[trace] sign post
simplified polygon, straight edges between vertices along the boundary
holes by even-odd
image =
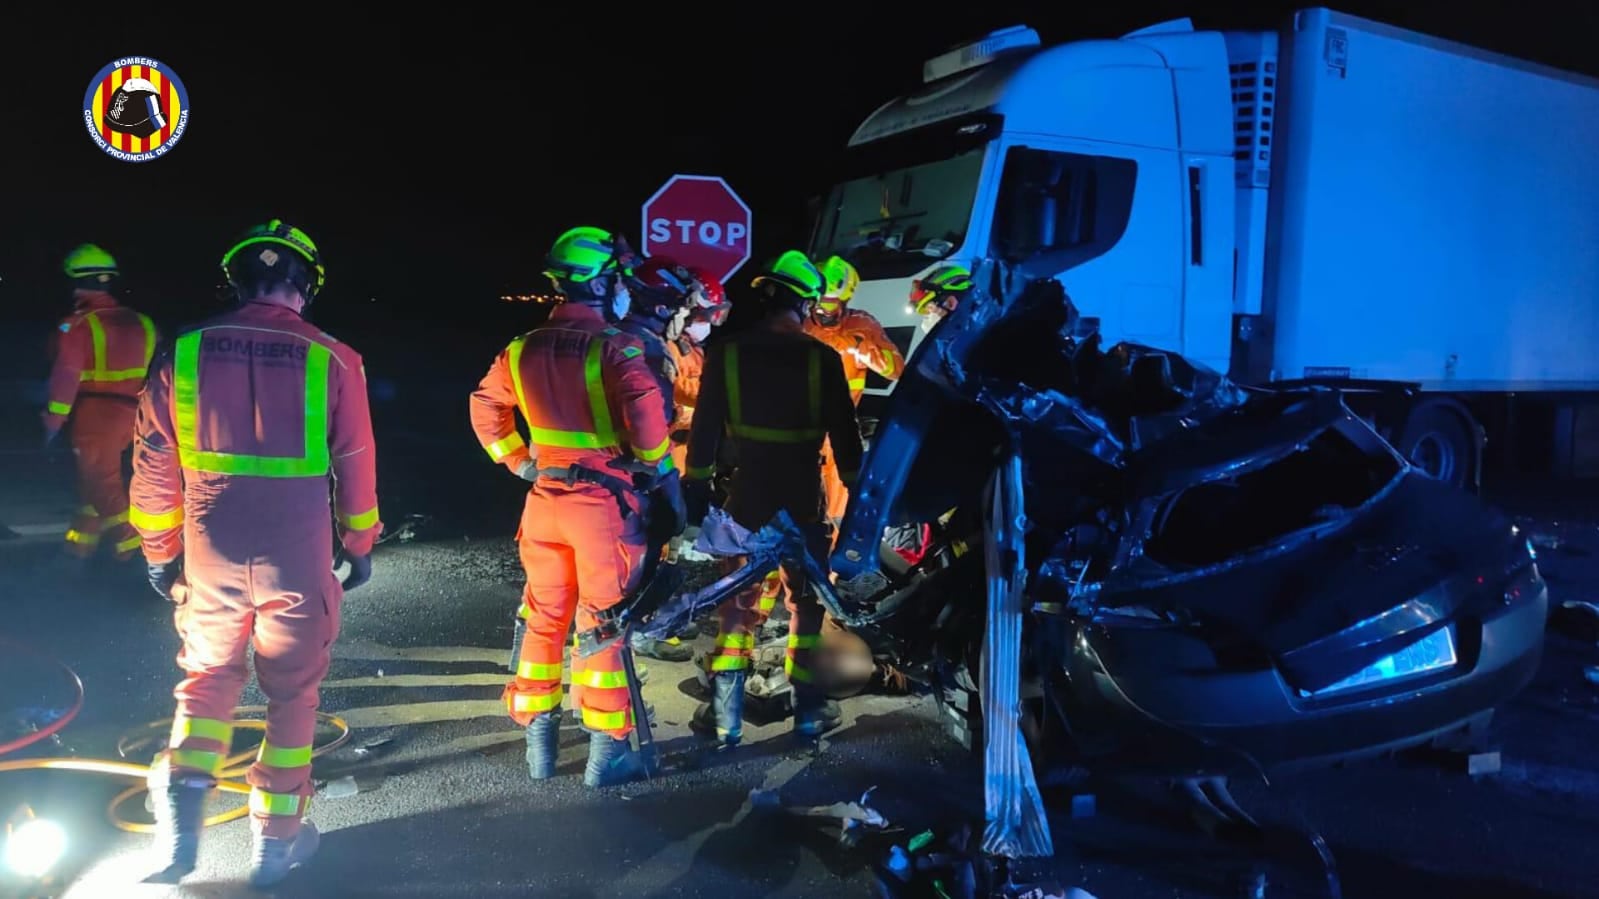
[[[642,207],[642,252],[647,256],[662,255],[686,266],[702,268],[724,282],[751,257],[751,213],[749,208],[722,178],[710,176],[674,174]]]

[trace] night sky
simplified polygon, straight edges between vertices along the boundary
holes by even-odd
[[[747,4],[731,16],[687,10],[690,4],[531,4],[410,19],[397,4],[380,13],[330,5],[231,7],[234,23],[149,21],[130,13],[68,27],[39,27],[34,38],[9,27],[14,80],[4,100],[13,129],[7,142],[3,195],[7,239],[0,243],[0,306],[12,326],[50,320],[66,308],[59,259],[79,240],[98,241],[118,256],[139,304],[165,322],[194,318],[215,309],[216,261],[239,229],[277,214],[305,228],[322,245],[330,275],[316,318],[358,346],[401,324],[510,333],[500,293],[542,291],[541,257],[555,235],[575,223],[610,225],[638,240],[639,205],[674,171],[724,175],[752,207],[757,261],[807,237],[806,200],[827,177],[853,128],[881,102],[916,85],[922,59],[999,26],[1028,23],[1048,42],[1108,36],[1190,13],[1199,27],[1258,27],[1274,23],[1295,3],[990,3],[955,19],[929,3]],[[1599,3],[1346,3],[1337,8],[1575,70],[1599,75]],[[177,72],[189,91],[193,118],[169,156],[139,165],[113,160],[92,144],[80,120],[83,89],[101,66],[128,54],[155,57]]]

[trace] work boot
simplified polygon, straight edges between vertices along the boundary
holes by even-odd
[[[534,719],[526,728],[526,741],[527,745],[526,758],[531,778],[536,781],[552,778],[555,774],[558,751],[559,730],[562,717],[561,710],[557,709]]]
[[[721,744],[728,747],[736,746],[741,742],[742,712],[747,671],[717,671],[711,678],[712,702],[699,706],[690,727],[704,734],[713,734]]]
[[[254,836],[254,850],[249,885],[254,889],[262,889],[275,885],[284,879],[293,868],[309,860],[319,847],[320,835],[315,825],[305,821],[294,838],[288,839],[266,837],[257,832]]]
[[[794,734],[802,739],[815,739],[839,726],[842,722],[841,710],[837,702],[829,698],[822,692],[814,688],[794,685]]]
[[[675,638],[664,640],[656,639],[634,634],[631,639],[631,646],[636,656],[643,656],[669,662],[688,662],[694,657],[692,647]]]
[[[151,799],[156,824],[154,850],[161,870],[148,879],[154,883],[175,883],[195,869],[200,838],[204,825],[204,806],[211,786],[208,782],[182,781],[153,787]]]
[[[584,781],[586,786],[593,787],[612,786],[630,781],[644,773],[643,760],[627,738],[617,739],[606,733],[591,732],[589,751]]]

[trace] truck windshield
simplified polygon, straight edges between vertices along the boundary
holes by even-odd
[[[943,158],[847,180],[832,187],[821,206],[810,255],[817,260],[838,254],[854,264],[864,280],[907,277],[960,248],[965,238],[985,152],[982,145]]]

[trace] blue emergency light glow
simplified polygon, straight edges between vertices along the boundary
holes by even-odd
[[[1451,624],[1335,683],[1326,687],[1307,693],[1301,690],[1301,696],[1320,697],[1417,677],[1421,675],[1453,667],[1458,661],[1453,634],[1454,625]]]

